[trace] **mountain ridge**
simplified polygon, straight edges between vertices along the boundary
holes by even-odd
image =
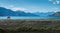
[[[18,11],[20,12],[16,11],[15,11],[8,9],[1,7],[0,8],[0,16],[39,16],[31,13],[26,13],[23,11]]]

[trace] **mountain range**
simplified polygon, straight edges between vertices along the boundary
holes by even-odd
[[[48,16],[54,14],[54,12],[36,12],[35,14],[43,17],[46,16]]]
[[[3,7],[0,7],[0,16],[30,16],[28,17],[32,16],[36,17],[34,16],[44,16],[42,17],[47,16],[60,16],[60,12],[45,12],[47,13],[39,12],[33,12],[35,13],[25,12],[20,10],[14,11],[10,9],[7,9]]]
[[[31,13],[27,13],[23,11],[17,10],[19,11],[15,11],[8,9],[1,7],[0,8],[0,16],[39,16]]]

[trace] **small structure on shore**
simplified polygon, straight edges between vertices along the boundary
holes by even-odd
[[[10,16],[9,17],[8,15],[7,20],[10,20]]]

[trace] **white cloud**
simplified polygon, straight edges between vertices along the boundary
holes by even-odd
[[[54,4],[60,4],[60,1],[58,0],[48,0],[50,1]]]
[[[60,1],[56,1],[57,5],[58,3],[59,5]]]
[[[14,11],[18,10],[25,11],[26,9],[21,7],[17,7],[13,5],[6,5],[6,8],[10,9]]]
[[[10,8],[15,11],[17,10],[20,10],[25,11],[26,9],[25,8],[13,7],[14,8]]]
[[[58,7],[56,7],[52,8],[53,11],[56,12],[60,10]]]
[[[5,4],[1,4],[0,2],[0,7],[2,7],[13,10],[14,11],[19,10],[28,12],[26,10],[28,9],[21,7],[17,7],[13,5]]]
[[[56,4],[56,2],[53,2],[53,4]]]

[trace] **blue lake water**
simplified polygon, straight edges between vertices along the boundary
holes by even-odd
[[[54,18],[59,18],[60,20],[60,17],[14,17],[16,16],[9,18],[11,19],[43,19]],[[7,17],[0,17],[0,19],[7,19]]]

